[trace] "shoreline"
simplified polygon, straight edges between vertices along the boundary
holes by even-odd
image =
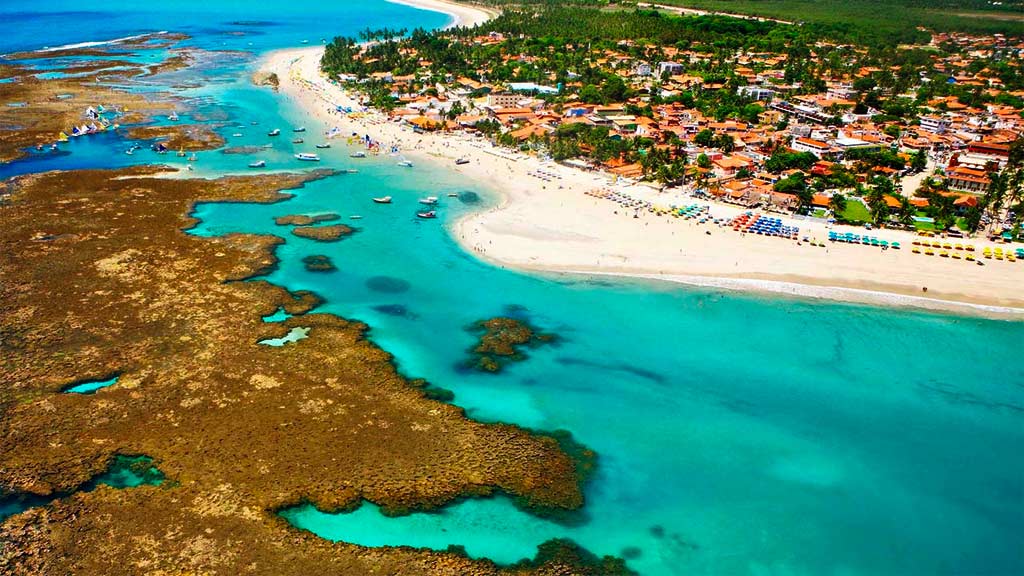
[[[905,231],[878,230],[870,233],[903,244],[901,251],[825,242],[830,228],[821,223],[800,220],[801,233],[827,245],[823,249],[782,239],[738,234],[729,229],[645,213],[632,217],[616,204],[585,194],[598,189],[624,192],[661,203],[708,205],[713,216],[731,218],[747,209],[684,196],[661,193],[643,184],[612,183],[605,175],[578,170],[495,147],[482,139],[462,134],[416,133],[373,109],[353,115],[333,112],[335,104],[363,110],[357,99],[340,87],[329,83],[319,73],[320,46],[275,51],[264,56],[259,69],[277,73],[281,80],[280,91],[314,119],[348,134],[366,134],[387,147],[396,146],[407,159],[427,162],[459,173],[497,193],[497,203],[487,209],[465,215],[447,225],[451,236],[464,250],[495,266],[531,272],[627,277],[757,293],[766,293],[811,299],[948,312],[961,315],[1024,320],[1024,299],[1018,292],[1024,281],[1024,263],[987,261],[985,266],[910,252],[916,235]],[[835,231],[863,233],[859,228],[836,226]],[[545,180],[537,177],[539,170],[552,177]],[[471,160],[468,164],[454,165],[459,158]]]
[[[472,27],[491,19],[497,15],[499,11],[472,5],[446,0],[386,0],[387,2],[424,10],[446,14],[454,20],[442,28],[443,30],[460,26]]]

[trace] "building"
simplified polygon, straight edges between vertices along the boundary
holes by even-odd
[[[794,139],[791,145],[791,149],[797,152],[809,152],[822,159],[829,158],[836,158],[842,151],[825,142],[805,137],[800,137]]]
[[[523,99],[522,95],[509,92],[504,92],[500,93],[492,93],[487,96],[487,105],[493,108],[512,108],[518,105],[519,101]]]
[[[957,166],[948,170],[946,177],[950,190],[980,194],[986,191],[991,182],[986,172],[972,169],[961,166]]]
[[[920,124],[922,129],[935,134],[943,134],[950,128],[950,121],[946,118],[935,116],[922,116],[920,119]]]
[[[774,96],[775,92],[773,89],[760,86],[749,85],[740,87],[736,90],[738,94],[759,101],[765,101],[769,100]]]
[[[670,75],[678,75],[685,72],[685,67],[681,64],[669,61],[663,61],[658,64],[658,75],[662,76],[667,73]]]

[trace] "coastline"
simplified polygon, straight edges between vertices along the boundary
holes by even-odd
[[[443,29],[461,26],[472,27],[491,19],[499,13],[492,9],[445,0],[386,0],[387,2],[424,10],[442,13],[452,17],[453,21],[447,25]]]
[[[536,272],[618,276],[665,281],[725,289],[875,305],[912,308],[996,318],[1024,319],[1024,299],[1017,288],[1024,284],[1024,263],[987,261],[985,266],[910,252],[916,235],[903,231],[879,230],[874,234],[902,244],[902,250],[889,250],[825,242],[830,229],[824,223],[800,221],[801,233],[827,245],[820,248],[776,238],[741,235],[728,229],[644,213],[634,217],[616,204],[585,194],[596,189],[613,189],[662,203],[709,205],[713,216],[730,218],[744,212],[743,208],[680,196],[668,197],[643,184],[613,184],[605,175],[585,172],[495,147],[482,140],[463,134],[416,133],[375,111],[347,115],[332,111],[336,104],[361,109],[357,100],[340,87],[329,83],[319,74],[320,47],[279,50],[267,55],[259,67],[281,77],[280,90],[314,118],[347,134],[368,135],[388,147],[396,145],[407,159],[428,162],[456,171],[498,193],[498,203],[489,209],[464,216],[450,225],[451,236],[468,252],[497,266]],[[836,226],[834,231],[861,233],[864,229]],[[546,181],[535,177],[538,170],[554,176]],[[455,159],[470,159],[468,164],[455,166]]]

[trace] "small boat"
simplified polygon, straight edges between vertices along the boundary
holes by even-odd
[[[393,201],[391,196],[384,196],[386,197],[375,198],[371,199],[376,203],[381,204],[389,204]]]
[[[304,143],[304,139],[300,138],[295,138],[297,139],[293,139],[292,142],[294,144],[302,144]]]
[[[128,155],[132,155],[134,154],[134,150],[131,148],[125,151],[125,154]]]
[[[298,127],[293,129],[293,132],[297,133],[301,133],[306,131],[306,128],[304,127]]]
[[[268,136],[274,137],[275,136],[279,136],[281,132],[280,129],[275,129],[269,132],[268,131]]]
[[[403,160],[399,162],[398,161],[398,166],[402,167],[411,168],[413,167],[413,163],[411,161],[407,160]]]
[[[470,162],[471,161],[465,158],[458,158],[455,162],[456,165],[462,165],[469,164]]]
[[[58,146],[57,143],[53,143],[52,145],[51,143],[50,149],[56,151],[54,150],[58,150]]]
[[[316,148],[321,149],[327,149],[331,147],[331,143],[322,143],[324,144],[319,144],[315,145]]]
[[[243,137],[243,134],[241,133],[236,133],[232,134],[232,137]]]
[[[258,123],[257,121],[256,121],[251,121],[250,124],[254,126],[259,124]]]
[[[416,216],[422,219],[432,219],[436,218],[436,212],[432,210],[431,211],[425,212],[418,212]]]
[[[351,158],[364,158],[366,157],[366,153],[362,151],[358,151],[351,154],[350,155]]]
[[[458,193],[457,193],[451,192],[453,193],[449,193],[446,195],[450,198],[454,198],[458,197]]]
[[[251,168],[262,168],[266,166],[266,162],[263,160],[258,160],[247,165]]]
[[[185,157],[186,155],[182,146],[177,153],[178,158],[179,157]]]
[[[186,167],[188,171],[192,171],[194,169],[192,165],[187,165]]]
[[[362,219],[362,216],[360,215],[352,215],[351,214],[350,219],[355,220]]]
[[[196,162],[198,159],[195,153],[193,153],[188,159],[189,162]]]
[[[168,117],[168,120],[173,121],[178,121],[179,117],[176,112],[172,112]]]
[[[419,203],[427,205],[435,205],[438,201],[438,197],[434,196],[430,196],[423,198],[419,199]]]
[[[42,151],[43,150],[43,146],[40,142],[40,144],[37,144],[35,148],[37,152],[38,151]]]
[[[316,154],[310,153],[299,153],[294,155],[295,158],[302,161],[311,161],[316,162],[320,161],[320,157]]]

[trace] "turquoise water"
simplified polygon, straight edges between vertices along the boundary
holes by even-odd
[[[62,391],[66,393],[85,394],[93,394],[98,390],[112,385],[116,383],[118,379],[118,375],[108,379],[82,382],[67,388]]]
[[[114,488],[132,488],[144,485],[160,486],[165,478],[161,471],[152,465],[153,461],[150,457],[141,455],[135,456],[116,455],[105,472],[98,475],[77,490],[80,491],[91,491],[101,485],[110,486]],[[13,495],[0,498],[0,522],[12,515],[26,511],[30,508],[47,505],[63,495],[58,494],[50,497],[46,497],[31,495]]]
[[[338,142],[322,154],[322,166],[360,170],[306,185],[291,201],[272,205],[202,204],[194,212],[201,222],[191,233],[206,236],[237,232],[277,234],[286,240],[277,250],[281,263],[268,280],[295,290],[310,289],[327,300],[320,310],[367,322],[374,341],[393,354],[401,371],[455,392],[455,402],[477,420],[510,422],[538,429],[565,429],[600,455],[598,472],[586,490],[585,523],[568,527],[531,517],[501,498],[467,500],[434,513],[387,519],[369,502],[351,514],[322,514],[307,506],[282,513],[294,525],[326,537],[365,545],[464,546],[470,555],[508,562],[533,555],[537,544],[553,537],[570,537],[594,553],[629,556],[629,566],[645,574],[1016,574],[1024,572],[1024,459],[1024,369],[1013,357],[1024,336],[1024,325],[915,312],[740,295],[662,284],[554,275],[524,275],[482,263],[460,248],[447,230],[456,217],[494,203],[494,194],[443,169],[420,164],[412,170],[398,168],[393,157],[353,160]],[[294,151],[311,151],[322,128],[280,96],[247,84],[252,58],[226,54],[206,61],[183,90],[209,121],[222,122],[230,146],[273,146],[253,156],[200,152],[194,174],[208,176],[241,171],[254,159],[266,159],[268,170],[308,168],[290,159]],[[493,376],[463,369],[473,338],[466,326],[496,315],[516,315],[560,336],[559,345],[531,350],[529,359]],[[78,166],[84,162],[153,162],[154,154],[116,155],[125,142],[114,135],[57,157],[16,162],[0,171]],[[328,245],[296,237],[273,223],[274,216],[336,212],[358,232]],[[301,25],[261,26],[260,42],[270,46],[296,44]],[[313,254],[327,255],[339,270],[326,274],[306,271],[300,259]],[[437,221],[417,220],[418,197],[441,196]],[[289,129],[307,125],[306,146],[292,146]],[[447,193],[479,192],[481,204],[465,204]],[[213,31],[192,41],[213,44],[222,37]],[[350,23],[341,18],[316,24],[341,29]],[[392,205],[373,204],[371,196],[393,195]],[[175,29],[171,20],[141,15],[156,18],[155,29]],[[283,130],[278,140],[265,135],[274,126]],[[185,165],[170,154],[158,161]]]

